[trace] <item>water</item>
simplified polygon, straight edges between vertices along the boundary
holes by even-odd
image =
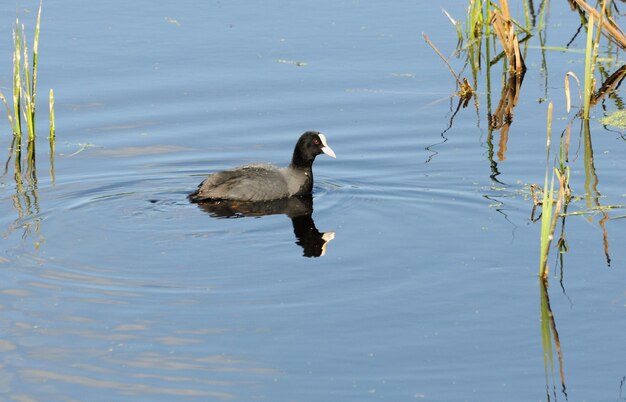
[[[532,203],[527,184],[544,182],[546,97],[555,103],[555,134],[566,128],[562,78],[570,69],[582,77],[582,58],[578,53],[546,52],[548,70],[544,71],[537,39],[533,39],[525,60],[529,68],[509,136],[504,160],[497,160],[499,133],[488,139],[485,90],[480,93],[480,122],[472,106],[459,112],[443,138],[454,108],[447,99],[454,90],[453,78],[420,35],[425,31],[447,56],[455,47],[455,34],[440,7],[462,20],[465,2],[372,4],[353,0],[305,4],[279,1],[247,4],[184,1],[168,5],[114,1],[98,5],[48,0],[42,11],[39,126],[45,129],[45,93],[53,86],[56,95],[57,142],[53,174],[44,133],[38,138],[37,183],[25,181],[20,193],[11,171],[0,179],[1,287],[0,391],[2,400],[67,401],[267,400],[286,401],[622,400],[626,358],[619,334],[625,331],[624,219],[606,220],[610,268],[606,259],[600,214],[568,217],[562,282],[554,250],[550,258],[550,304],[560,343],[566,391],[562,391],[557,352],[546,377],[541,324],[541,287],[537,278],[540,224],[530,222]],[[311,212],[301,227],[285,214],[219,220],[184,198],[209,172],[251,162],[288,163],[297,136],[311,128],[325,133],[338,158],[317,158]],[[623,137],[592,123],[595,168],[602,205],[624,205]],[[16,8],[27,27],[32,27],[36,2],[1,5],[0,42],[0,87],[10,87],[11,28]],[[576,18],[564,4],[551,4],[548,44],[563,47],[575,30]],[[573,192],[585,195],[583,146],[571,171]],[[305,240],[335,232],[322,251],[319,242],[307,249]],[[584,197],[570,205],[570,212],[588,210]],[[572,130],[572,155],[579,145],[577,122]],[[3,148],[9,148],[9,125],[4,123]],[[623,208],[607,212],[612,219],[624,215]],[[451,59],[458,72],[464,60]],[[511,13],[521,16],[521,3]],[[581,49],[583,37],[571,46]]]

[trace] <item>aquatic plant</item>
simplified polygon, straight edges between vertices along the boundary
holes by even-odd
[[[524,60],[528,47],[528,38],[538,34],[545,80],[545,96],[538,101],[549,100],[545,34],[549,2],[542,2],[536,13],[532,0],[524,0],[525,28],[510,15],[508,0],[498,1],[468,0],[466,24],[464,28],[445,10],[446,15],[453,25],[459,38],[456,56],[464,55],[464,67],[470,66],[473,77],[472,86],[458,74],[424,34],[427,41],[445,62],[461,90],[465,81],[471,90],[486,93],[488,132],[486,138],[492,181],[500,183],[496,177],[500,174],[495,156],[499,162],[506,159],[507,143],[515,109],[521,97],[521,90],[525,69]],[[618,107],[622,103],[615,91],[626,77],[626,65],[611,73],[599,63],[598,50],[603,35],[622,47],[626,44],[626,40],[612,14],[619,15],[619,10],[613,1],[599,1],[595,9],[582,0],[572,1],[572,4],[585,3],[578,9],[581,17],[581,28],[586,25],[586,39],[585,72],[580,81],[572,70],[565,75],[566,107],[568,114],[572,106],[570,83],[573,78],[578,85],[578,95],[580,102],[579,117],[588,122],[590,109],[606,97],[613,99]],[[556,163],[551,162],[549,137],[548,133],[546,152],[546,173],[543,186],[533,185],[531,190],[535,199],[535,207],[541,206],[540,275],[545,278],[548,273],[548,255],[559,221],[561,222],[561,235],[558,239],[559,260],[568,249],[564,228],[568,205],[572,198],[569,186],[569,150],[571,131],[571,121],[560,137],[558,155]],[[609,219],[604,206],[600,206],[594,182],[593,152],[587,122],[584,137],[585,196],[588,206],[587,212],[591,215],[602,209],[603,219],[600,223],[604,234],[606,255],[608,260],[608,242],[604,223]],[[502,76],[500,97],[496,108],[492,112],[492,68],[501,63]],[[452,127],[452,121],[461,107],[468,105],[460,100],[459,105],[452,113],[449,124],[441,134],[444,143],[447,139],[443,134]],[[604,81],[598,90],[593,74],[599,70]],[[481,68],[484,74],[486,89],[479,91]],[[494,130],[499,131],[499,144],[494,147]],[[552,124],[552,106],[549,106],[549,132]],[[474,96],[477,115],[480,119],[478,100]],[[461,96],[468,91],[459,90],[456,95]],[[425,148],[432,153],[434,144]]]
[[[582,115],[583,119],[588,120],[591,107],[592,107],[603,97],[614,89],[619,84],[626,74],[626,71],[623,66],[611,76],[607,78],[598,91],[594,93],[596,82],[594,76],[595,69],[598,64],[598,51],[602,34],[612,43],[616,43],[621,49],[626,49],[626,36],[613,17],[611,10],[615,5],[613,1],[609,1],[609,7],[606,0],[598,1],[599,10],[591,6],[584,0],[572,0],[572,4],[578,8],[582,20],[587,26],[586,33],[585,60],[584,64],[585,66],[583,84],[583,98]],[[594,25],[598,26],[594,33]],[[585,15],[588,18],[584,20]]]
[[[472,84],[465,78],[461,79],[428,39],[426,39],[444,61],[454,76],[460,90],[455,94],[461,98],[457,110],[452,115],[450,125],[459,108],[467,106],[473,96],[477,115],[480,115],[478,99],[475,95],[480,81],[479,76],[484,64],[486,68],[486,81],[487,111],[489,126],[488,140],[489,154],[493,156],[492,135],[493,130],[500,130],[500,142],[497,153],[499,160],[504,160],[509,129],[513,119],[513,111],[519,99],[525,68],[520,44],[526,41],[530,36],[529,25],[525,28],[511,17],[507,0],[501,0],[498,5],[490,0],[469,0],[467,10],[466,26],[464,30],[460,28],[460,24],[450,16],[449,12],[443,11],[455,27],[458,36],[464,34],[466,38],[459,38],[456,55],[466,54],[465,64],[470,66],[472,74]],[[491,69],[503,60],[504,73],[502,90],[497,109],[492,113]],[[526,21],[534,21],[534,6],[525,6]],[[502,47],[502,51],[495,51],[495,36]],[[495,162],[493,178],[498,174]],[[523,33],[527,34],[522,38],[518,37]],[[494,50],[495,56],[491,57]]]
[[[514,71],[518,74],[522,74],[526,69],[522,55],[520,51],[519,40],[515,30],[514,24],[510,14],[507,0],[501,0],[500,5],[500,9],[495,9],[490,11],[491,15],[490,21],[505,53],[508,61],[509,70]]]
[[[623,49],[626,49],[626,35],[609,13],[610,13],[610,7],[606,7],[606,0],[602,0],[598,3],[601,5],[601,11],[599,11],[595,8],[589,5],[586,0],[573,0],[569,3],[574,3],[585,13],[589,16],[589,19],[593,18],[596,21],[600,21],[599,26],[600,27],[599,32],[611,40]]]
[[[592,94],[595,83],[593,76],[594,67],[597,56],[597,43],[594,43],[593,38],[593,34],[594,18],[591,14],[588,23],[585,56],[584,88],[583,103],[583,118],[588,121]]]
[[[7,111],[7,115],[14,137],[14,148],[18,155],[21,148],[23,131],[22,126],[23,121],[26,123],[29,143],[36,139],[36,110],[39,44],[42,2],[40,1],[35,27],[32,51],[32,65],[30,60],[24,25],[17,18],[13,32],[13,71],[12,104],[10,105],[3,93],[0,90],[0,98],[3,102]],[[53,127],[54,114],[51,114],[51,127]]]
[[[54,167],[55,149],[55,136],[56,128],[55,128],[54,93],[53,89],[50,89],[49,96],[49,135],[50,157],[50,176],[53,184],[55,181]]]
[[[49,96],[49,136],[50,142],[53,142],[55,138],[55,124],[54,103],[54,93],[53,89],[50,89]]]
[[[457,43],[457,47],[458,47],[462,46],[463,40],[464,40],[461,22],[456,20],[444,9],[442,11],[450,21],[456,29],[458,42]]]
[[[21,46],[21,41],[19,35],[19,26],[16,22],[16,27],[13,35],[14,41],[13,64],[13,88],[12,92],[13,96],[13,108],[14,112],[13,113],[2,91],[0,89],[0,100],[2,100],[6,108],[8,120],[9,120],[14,136],[21,138],[21,115],[20,111],[22,86],[21,81],[21,59],[22,55]]]
[[[474,90],[467,80],[468,79],[463,78],[463,80],[456,74],[449,63],[425,33],[422,34],[425,40],[433,49],[445,63],[449,70],[456,80],[459,89],[456,95],[460,97],[462,103],[466,106],[469,101],[475,94]]]
[[[548,294],[549,261],[552,254],[556,273],[560,267],[561,288],[565,291],[564,280],[564,259],[569,249],[565,229],[566,219],[573,215],[582,215],[590,221],[597,216],[607,264],[611,266],[607,221],[624,219],[626,215],[609,216],[611,209],[626,209],[624,205],[601,205],[602,198],[595,166],[590,123],[592,108],[604,99],[611,99],[619,111],[625,106],[617,90],[626,77],[626,66],[613,67],[614,58],[600,60],[599,51],[604,51],[601,47],[606,42],[608,52],[616,45],[626,50],[626,38],[611,14],[620,15],[616,2],[599,0],[594,8],[582,0],[571,0],[570,4],[585,3],[579,10],[585,49],[584,71],[568,72],[564,78],[567,115],[573,107],[580,106],[558,138],[552,136],[553,121],[557,127],[564,116],[553,117],[553,103],[549,102],[547,110],[545,157],[545,171],[543,187],[533,183],[531,190],[534,204],[531,221],[540,220],[538,273],[540,288],[541,340],[546,383],[547,399],[551,401],[558,386],[567,399],[563,352]],[[474,79],[472,83],[475,91],[486,96],[488,132],[485,138],[491,180],[497,184],[492,187],[506,188],[507,184],[497,180],[500,172],[497,160],[505,160],[508,136],[513,120],[513,113],[519,100],[529,102],[520,94],[524,71],[523,62],[529,48],[527,40],[531,34],[538,38],[538,47],[541,52],[541,74],[544,78],[544,94],[539,103],[553,98],[550,89],[546,50],[568,51],[569,45],[559,48],[548,46],[546,40],[548,27],[549,1],[542,1],[536,15],[532,0],[524,0],[525,29],[510,17],[506,2],[467,0],[467,17],[464,29],[447,13],[457,32],[461,31],[464,36],[458,43],[457,54],[464,68],[470,66]],[[584,187],[580,195],[572,196],[570,188],[570,172],[582,172],[582,168],[570,169],[570,164],[584,164]],[[573,121],[580,123],[579,151],[570,161],[570,144]],[[574,80],[578,86],[578,101],[572,98],[570,87]],[[603,124],[619,125],[618,113],[611,119],[601,120]],[[573,202],[578,207],[583,202],[587,205],[578,210],[567,212]],[[441,135],[445,142],[448,138],[443,135],[453,126],[451,121]],[[477,128],[481,126],[481,114],[477,108]],[[494,131],[500,135],[499,144],[494,144]],[[541,217],[535,220],[535,209],[541,210]],[[493,105],[497,105],[492,114],[492,96],[496,96]],[[492,92],[492,82],[500,87]],[[604,113],[611,108],[602,103]],[[425,148],[432,152],[432,146]]]
[[[22,25],[22,36],[24,41],[23,45],[24,53],[24,66],[25,88],[22,95],[24,99],[25,105],[24,111],[29,134],[29,140],[33,141],[35,137],[35,121],[36,99],[37,73],[38,54],[41,10],[41,4],[40,2],[35,28],[33,47],[32,70],[32,76],[30,73],[28,59],[28,50],[26,44],[26,38],[24,32],[24,26]],[[15,24],[19,24],[18,20]]]
[[[546,158],[546,168],[543,192],[543,197],[541,203],[542,208],[541,223],[540,248],[540,261],[539,276],[544,278],[548,275],[547,262],[549,248],[552,238],[552,234],[550,230],[552,221],[554,199],[553,195],[554,183],[554,175],[552,175],[552,179],[550,183],[550,187],[548,187],[548,180],[550,168],[550,152],[551,138],[553,106],[550,102],[548,107],[547,122]]]
[[[13,114],[3,94],[1,94],[1,98],[4,102],[14,135],[21,137],[22,133],[22,120],[20,114],[22,112],[27,125],[29,136],[29,140],[33,140],[35,136],[35,121],[36,99],[37,73],[38,52],[41,10],[41,2],[40,5],[35,28],[32,61],[32,70],[29,62],[24,25],[19,23],[19,18],[16,18],[16,22],[13,34],[14,43],[13,62]]]
[[[604,125],[608,125],[616,127],[622,130],[626,130],[626,110],[619,110],[599,120]]]
[[[541,220],[540,243],[540,253],[539,276],[544,279],[547,278],[549,270],[547,262],[549,254],[549,249],[552,242],[558,221],[562,210],[567,208],[568,203],[571,199],[571,194],[569,186],[569,177],[570,171],[567,162],[567,157],[569,150],[569,131],[566,136],[561,136],[559,150],[558,166],[553,169],[550,162],[551,150],[551,140],[553,109],[553,105],[551,101],[548,106],[547,119],[546,142],[546,170],[545,174],[542,200],[538,201],[534,194],[534,189],[539,186],[535,185],[531,188],[535,205],[540,204],[542,209]],[[560,252],[565,252],[567,249],[563,231],[558,243]],[[558,183],[558,188],[555,193],[555,177]],[[548,174],[552,169],[552,175]],[[564,227],[564,219],[561,226]]]
[[[5,164],[3,176],[8,173],[10,161],[13,157],[13,176],[15,183],[15,193],[12,197],[13,203],[18,213],[18,223],[24,217],[39,213],[39,207],[37,191],[38,183],[36,171],[36,116],[39,49],[39,39],[41,20],[42,0],[40,2],[36,20],[31,56],[27,43],[24,26],[17,17],[13,31],[12,78],[13,82],[12,91],[12,101],[8,102],[4,94],[0,91],[0,98],[4,104],[13,135],[8,157]],[[54,144],[55,138],[54,105],[54,93],[50,89],[50,175],[54,184]],[[35,219],[32,224],[26,224],[24,227],[25,235],[33,229],[38,232],[39,219]],[[25,157],[26,167],[22,170],[22,152],[25,141]],[[24,138],[23,122],[29,137]]]
[[[483,8],[483,0],[469,0],[468,10],[467,14],[466,33],[468,40],[479,38],[482,34],[484,23],[488,18],[488,11],[490,8],[490,4],[485,4]],[[490,3],[490,0],[487,0],[486,3]]]

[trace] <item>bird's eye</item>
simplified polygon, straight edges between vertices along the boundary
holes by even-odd
[[[319,145],[320,143],[321,142],[317,139],[314,139],[313,142],[314,145]]]

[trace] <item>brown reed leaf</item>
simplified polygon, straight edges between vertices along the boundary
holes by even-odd
[[[500,10],[490,10],[491,16],[490,21],[507,57],[510,70],[520,74],[526,69],[519,47],[519,40],[515,32],[515,28],[510,16],[507,0],[500,0]]]
[[[592,15],[596,21],[604,21],[600,26],[603,34],[614,41],[619,46],[623,49],[626,49],[626,35],[613,18],[607,15],[602,15],[598,10],[591,6],[584,0],[573,0],[578,6],[588,14]]]

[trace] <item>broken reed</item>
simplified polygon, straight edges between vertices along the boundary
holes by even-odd
[[[449,63],[443,55],[425,33],[422,34],[425,40],[444,62],[455,79],[459,87],[459,90],[456,95],[460,97],[462,102],[466,105],[473,96],[474,96],[475,92],[466,78],[461,79],[455,72]]]
[[[480,54],[480,45],[474,46],[481,41],[484,34],[487,39],[487,54],[489,54],[489,44],[488,40],[493,30],[499,39],[503,49],[503,53],[506,54],[510,70],[515,72],[519,76],[523,76],[526,69],[520,49],[520,42],[515,27],[519,27],[530,34],[528,30],[523,28],[511,18],[508,4],[508,0],[500,0],[499,8],[489,0],[469,0],[467,13],[465,34],[468,48],[476,49]],[[423,37],[445,63],[457,82],[459,89],[456,95],[464,101],[464,107],[476,92],[465,78],[461,79],[454,71],[446,59],[427,36],[424,32]],[[444,9],[443,12],[455,27],[458,36],[457,51],[459,51],[464,39],[460,22],[456,20]],[[479,62],[470,62],[476,75],[474,68],[480,69]],[[527,20],[529,20],[528,11],[526,6]],[[479,53],[477,59],[481,59]]]
[[[508,4],[508,0],[500,0],[500,9],[491,10],[491,15],[490,22],[496,34],[507,57],[508,65],[510,71],[514,71],[518,74],[523,74],[526,69],[524,61],[520,51],[519,40],[515,28],[516,25],[510,15]]]
[[[25,121],[28,132],[28,138],[29,142],[35,141],[36,135],[35,117],[36,113],[38,56],[41,13],[42,3],[40,2],[34,34],[32,53],[32,66],[29,60],[29,56],[24,26],[17,17],[13,35],[13,68],[12,109],[1,90],[0,98],[4,103],[16,143],[16,150],[20,148],[23,131],[21,122]],[[50,127],[54,128],[54,113],[50,114]],[[49,110],[53,111],[52,103]],[[51,93],[51,101],[53,101],[53,94]],[[53,134],[50,141],[54,139]]]

